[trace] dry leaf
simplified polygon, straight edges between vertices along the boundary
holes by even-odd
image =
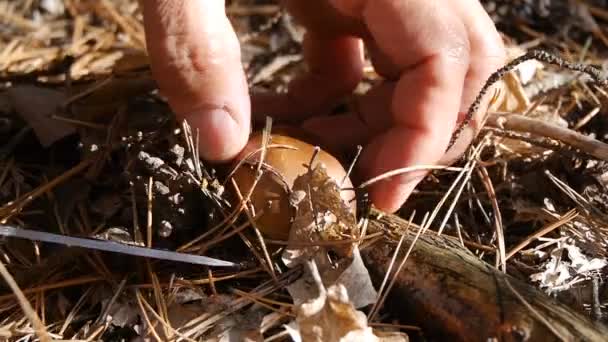
[[[341,243],[340,240],[354,239],[358,237],[359,233],[355,217],[347,203],[342,200],[338,184],[333,179],[329,177],[323,164],[319,164],[294,180],[290,202],[297,208],[293,224],[291,228],[287,247],[282,259],[289,268],[300,261],[317,254],[322,254],[325,248],[333,250],[341,256],[348,256],[352,254],[354,243]],[[319,246],[301,247],[304,243],[336,241],[335,245],[323,247]]]
[[[82,96],[71,104],[71,109],[74,114],[76,119],[91,122],[102,124],[110,124],[118,110],[135,97],[153,90],[156,86],[154,81],[149,75],[137,75],[139,76],[114,78],[108,81],[102,81],[102,85],[93,85],[75,86],[72,90],[72,96]],[[127,113],[131,122],[133,113]],[[95,89],[95,90],[89,93],[90,89]],[[148,116],[153,114],[147,112]]]
[[[369,273],[362,260],[358,249],[354,248],[353,258],[345,258],[333,265],[325,265],[322,267],[318,267],[324,286],[329,287],[333,285],[339,284],[344,287],[351,297],[351,301],[355,308],[361,308],[374,303],[377,299],[377,293],[370,278]],[[286,287],[296,305],[301,303],[314,295],[316,289],[309,287],[312,281],[308,274]]]
[[[60,106],[67,97],[63,92],[46,88],[28,85],[20,85],[9,88],[7,92],[17,113],[31,126],[42,145],[46,147],[63,138],[76,132],[73,126],[52,118],[51,115],[55,114],[56,109]]]
[[[342,284],[333,285],[327,288],[323,285],[315,261],[307,263],[307,270],[314,281],[309,284],[312,291],[316,292],[316,294],[296,305],[296,320],[286,327],[287,331],[295,341],[338,341],[342,342],[353,341],[408,341],[407,335],[400,333],[386,333],[378,334],[368,325],[367,318],[363,312],[356,310],[349,298],[346,288]]]
[[[325,286],[339,284],[351,293],[353,304],[358,308],[374,303],[377,297],[377,293],[373,286],[369,273],[361,259],[359,252],[354,242],[344,243],[337,242],[340,240],[357,238],[359,234],[356,219],[347,203],[341,198],[338,185],[335,181],[328,176],[323,165],[319,165],[303,175],[299,176],[294,182],[293,191],[291,201],[296,208],[296,213],[287,247],[283,255],[283,261],[288,267],[292,267],[304,261],[313,260],[318,268]],[[310,288],[306,285],[310,280],[304,277],[288,287],[294,302],[298,303],[310,296]],[[330,242],[336,240],[336,244],[303,247],[306,242]],[[332,261],[328,253],[333,250],[342,258],[336,261]]]

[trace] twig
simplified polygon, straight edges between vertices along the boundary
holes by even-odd
[[[528,133],[551,138],[562,142],[578,149],[598,159],[608,161],[608,144],[589,137],[570,129],[562,127],[543,121],[524,116],[520,114],[516,114],[500,112],[490,113],[487,121],[490,125],[504,129]]]

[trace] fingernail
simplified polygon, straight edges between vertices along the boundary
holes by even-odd
[[[247,140],[247,132],[243,130],[228,112],[222,109],[211,109],[184,115],[183,118],[191,127],[193,136],[195,143],[198,135],[198,140],[199,156],[206,160],[221,162],[230,160],[236,156],[244,146]]]

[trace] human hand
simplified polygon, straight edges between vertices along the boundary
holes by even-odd
[[[459,117],[463,116],[489,75],[505,62],[504,47],[493,23],[477,0],[354,0],[284,0],[285,7],[307,28],[303,49],[309,72],[292,81],[287,94],[252,97],[254,114],[269,115],[278,120],[303,121],[302,126],[313,133],[333,150],[353,149],[356,145],[364,146],[357,172],[358,178],[366,179],[394,169],[416,165],[446,163],[462,153],[478,129],[473,121],[472,128],[464,131],[458,143],[446,154],[446,149]],[[241,65],[238,41],[225,14],[223,1],[189,1],[151,0],[146,2],[144,12],[147,42],[153,71],[161,89],[179,118],[187,118],[190,124],[208,132],[200,137],[201,154],[204,159],[220,161],[231,159],[242,149],[248,138],[251,112],[249,92]],[[394,177],[370,188],[371,199],[378,208],[390,212],[397,211],[426,172],[417,172]],[[363,76],[363,41],[367,48],[376,70],[385,80],[356,101],[355,112],[334,116],[315,116],[334,104],[335,100],[351,94]]]

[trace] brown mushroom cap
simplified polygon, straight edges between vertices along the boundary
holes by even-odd
[[[267,147],[264,162],[268,167],[262,168],[263,174],[252,193],[251,200],[257,213],[261,210],[265,211],[256,221],[258,227],[267,238],[281,240],[287,240],[295,210],[289,202],[290,191],[297,177],[306,173],[315,148],[315,139],[301,129],[289,127],[276,127],[272,129],[269,145],[282,145],[287,147]],[[255,179],[263,141],[263,132],[257,132],[252,134],[247,145],[237,157],[234,162],[243,164],[234,172],[233,178],[243,197],[249,192]],[[313,167],[323,162],[329,176],[339,184],[346,174],[346,170],[337,159],[321,148],[313,161]],[[341,195],[344,201],[350,201],[354,195],[349,191],[342,191]],[[342,186],[346,188],[352,188],[352,183],[348,177]],[[350,204],[354,214],[357,207],[353,200]]]

